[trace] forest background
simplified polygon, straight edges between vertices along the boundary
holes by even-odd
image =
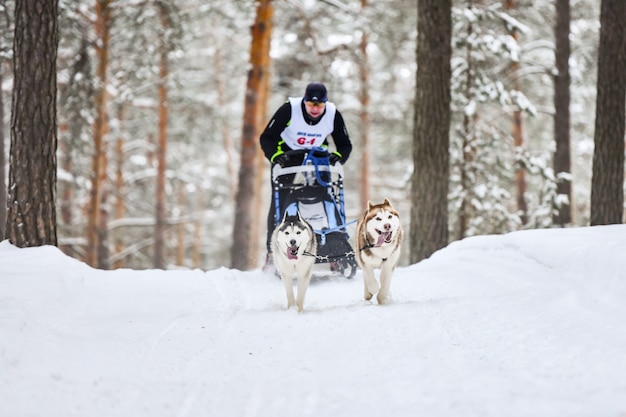
[[[59,1],[59,45],[57,61],[58,178],[57,195],[59,247],[68,254],[99,268],[187,267],[209,269],[232,264],[233,228],[243,137],[247,132],[245,103],[256,14],[255,1],[81,1]],[[557,176],[552,168],[554,155],[555,2],[550,0],[502,1],[453,1],[452,113],[450,159],[449,229],[451,241],[478,234],[503,233],[519,229],[589,225],[600,3],[592,0],[571,0],[569,73],[571,78],[571,175]],[[403,0],[356,1],[285,0],[272,2],[269,82],[264,87],[267,103],[253,129],[261,130],[273,112],[287,97],[301,95],[308,81],[323,81],[345,118],[356,150],[345,166],[347,218],[356,219],[366,201],[390,198],[402,214],[410,212],[415,88],[417,9],[414,2]],[[254,224],[258,265],[264,254],[264,228],[269,196],[269,164],[259,155]],[[12,1],[2,0],[1,77],[2,107],[11,101]],[[571,218],[564,225],[554,219],[564,200],[557,190],[559,181],[571,181]],[[2,111],[2,155],[8,155],[9,114]],[[157,227],[163,228],[162,256],[155,258]],[[92,216],[94,182],[99,184],[97,221]]]

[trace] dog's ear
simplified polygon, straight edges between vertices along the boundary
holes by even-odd
[[[384,202],[383,204],[387,206],[391,206],[392,205],[388,198],[385,198]]]
[[[371,210],[374,205],[371,201],[368,200],[368,204],[367,211]]]
[[[287,209],[284,214],[283,221],[284,223],[291,222],[297,222],[301,219],[299,211],[296,212],[296,214],[289,214],[289,212]]]

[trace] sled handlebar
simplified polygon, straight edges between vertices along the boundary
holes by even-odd
[[[285,175],[302,173],[303,174],[309,173],[314,175],[318,172],[329,172],[332,174],[337,174],[341,178],[343,178],[343,174],[344,172],[343,167],[339,162],[334,165],[320,166],[316,167],[315,165],[302,165],[282,167],[276,163],[272,168],[272,180],[275,181],[282,176]]]
[[[326,187],[331,185],[320,177],[320,172],[329,172],[331,175],[336,174],[343,179],[343,167],[339,162],[334,165],[330,165],[329,160],[329,153],[327,149],[322,147],[314,147],[310,149],[304,149],[290,150],[284,154],[290,158],[302,157],[302,164],[298,165],[283,167],[275,163],[272,168],[272,180],[276,181],[281,175],[296,174],[300,173],[305,174],[311,174],[315,176],[319,184]]]

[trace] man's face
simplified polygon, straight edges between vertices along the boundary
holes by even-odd
[[[320,117],[323,113],[325,109],[325,102],[307,101],[305,101],[305,107],[306,111],[312,118],[316,118]]]

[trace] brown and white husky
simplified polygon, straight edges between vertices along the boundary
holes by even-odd
[[[392,276],[400,256],[403,233],[398,212],[394,209],[387,198],[382,204],[373,204],[368,201],[368,207],[357,220],[355,240],[356,240],[356,261],[363,271],[364,285],[364,300],[370,300],[375,294],[379,304],[383,304],[387,301]],[[376,268],[380,268],[380,285],[377,280],[374,272]]]

